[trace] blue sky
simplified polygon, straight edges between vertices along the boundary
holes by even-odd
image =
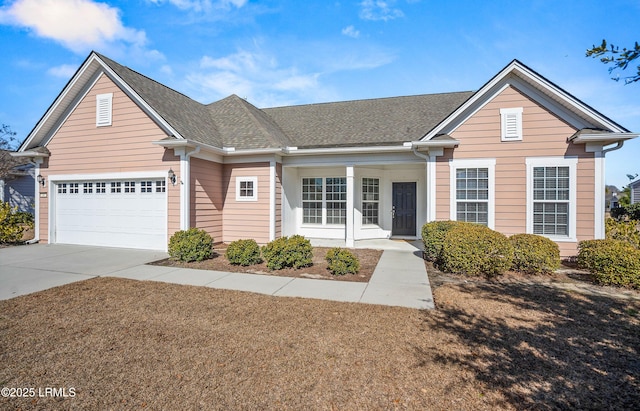
[[[640,132],[640,83],[627,85],[611,80],[606,66],[595,59],[585,57],[585,50],[604,39],[628,48],[640,39],[637,29],[640,18],[640,1],[572,1],[552,0],[526,1],[342,0],[268,1],[246,0],[141,0],[113,1],[69,0],[8,0],[0,5],[0,47],[4,54],[0,70],[0,123],[8,124],[24,139],[92,49],[96,50],[205,104],[234,93],[261,107],[456,91],[476,90],[512,60],[516,58],[604,114],[634,132]],[[640,173],[640,137],[607,156],[607,183],[621,186],[629,182],[625,174]]]

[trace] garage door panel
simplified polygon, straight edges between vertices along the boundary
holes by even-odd
[[[87,191],[87,185],[78,181],[78,192],[69,188],[77,182],[59,183],[55,204],[56,222],[56,242],[61,243],[107,246],[133,248],[166,249],[167,201],[163,186],[158,185],[158,191],[155,190],[157,183],[152,179],[136,180],[127,179],[106,181],[104,193],[96,192],[96,184],[92,183],[91,189]],[[151,187],[144,187],[151,192],[142,192],[142,182],[153,181]],[[120,192],[112,192],[112,185],[115,190],[119,188]],[[126,191],[134,192],[124,192],[126,183]]]

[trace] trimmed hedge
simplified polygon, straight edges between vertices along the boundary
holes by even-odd
[[[28,228],[33,228],[34,224],[34,217],[29,213],[16,211],[16,208],[12,208],[9,203],[0,201],[0,243],[14,243],[19,242],[22,238],[23,232]]]
[[[225,256],[230,263],[234,265],[248,266],[258,264],[262,262],[260,248],[255,240],[251,239],[241,239],[230,243],[225,253]]]
[[[272,241],[262,248],[262,254],[267,263],[267,267],[272,270],[277,270],[288,267],[298,268],[305,267],[312,265],[312,247],[309,240],[299,235],[294,235],[290,237],[282,237]]]
[[[606,234],[606,239],[611,239],[625,241],[636,248],[640,248],[640,232],[638,229],[639,222],[635,220],[625,221],[619,221],[612,218],[607,218],[605,222]]]
[[[448,220],[446,221],[435,221],[424,224],[422,228],[422,239],[424,247],[424,251],[423,255],[426,260],[434,262],[437,262],[441,252],[445,236],[453,228],[461,225],[470,224],[468,223]]]
[[[210,258],[213,251],[213,239],[206,231],[195,228],[189,228],[191,229],[178,231],[171,236],[168,248],[168,253],[172,259],[186,262],[199,261]]]
[[[514,254],[514,249],[506,236],[485,226],[467,223],[458,225],[446,232],[438,262],[439,267],[442,271],[470,275],[470,276],[483,275],[490,277],[499,275],[511,268]]]
[[[517,271],[529,274],[535,274],[552,273],[560,267],[560,254],[558,245],[550,239],[539,235],[531,234],[516,234],[508,238],[514,249],[514,255],[512,268]]]
[[[640,251],[625,241],[610,239],[602,240],[588,240],[580,242],[578,246],[578,267],[589,270],[595,281],[602,285],[612,285],[633,288],[640,288]]]
[[[334,276],[335,275],[356,274],[360,268],[360,264],[358,258],[349,250],[337,247],[329,250],[327,253],[325,258],[328,263],[328,268]]]

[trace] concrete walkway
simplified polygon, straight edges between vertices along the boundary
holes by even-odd
[[[107,276],[140,280],[160,281],[171,283],[253,292],[270,295],[321,299],[346,302],[355,302],[424,309],[433,309],[434,305],[426,270],[418,249],[405,243],[399,244],[393,249],[384,251],[369,283],[364,283],[284,277],[266,275],[246,274],[145,265],[146,263],[167,257],[165,253],[148,251],[65,245],[33,245],[0,249],[0,299],[5,299],[57,286],[98,276]]]

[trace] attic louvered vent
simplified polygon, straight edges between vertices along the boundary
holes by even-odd
[[[522,140],[522,117],[523,107],[513,108],[500,109],[501,121],[501,141],[517,141]]]
[[[113,93],[108,93],[106,94],[100,94],[96,96],[96,127],[106,126],[110,126],[112,123],[112,101]]]

